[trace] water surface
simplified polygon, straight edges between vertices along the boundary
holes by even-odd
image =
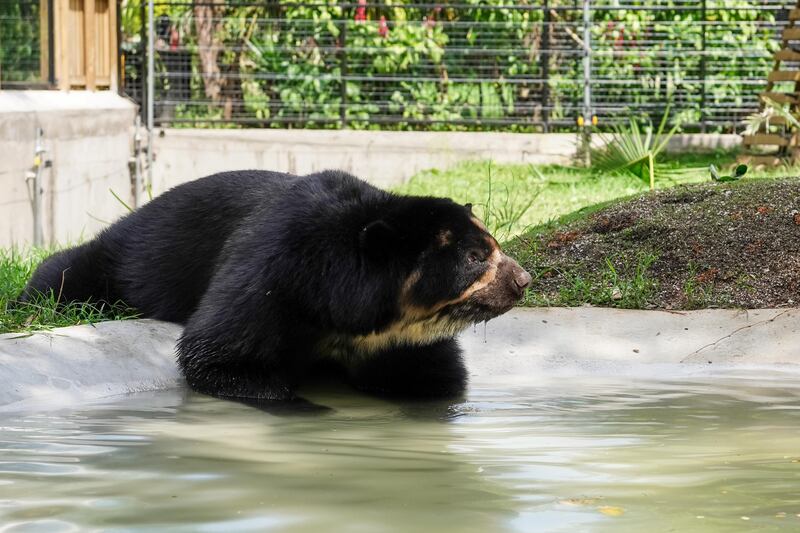
[[[317,532],[471,531],[490,532],[576,531],[800,531],[800,379],[777,373],[759,376],[739,375],[654,381],[628,378],[579,379],[534,386],[474,385],[465,402],[387,402],[328,385],[307,391],[306,396],[333,409],[320,415],[270,414],[253,408],[185,392],[144,393],[114,398],[77,409],[28,414],[0,414],[0,531],[231,532],[260,531]]]

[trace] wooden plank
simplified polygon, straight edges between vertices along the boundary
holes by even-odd
[[[743,135],[743,144],[747,146],[756,145],[783,146],[788,146],[790,142],[789,140],[779,135],[762,133],[763,134],[747,135]]]
[[[85,89],[93,91],[96,87],[96,56],[97,52],[96,41],[96,27],[95,0],[83,0],[84,32],[84,57]]]
[[[109,8],[107,16],[108,17],[109,39],[108,51],[109,73],[109,81],[108,86],[110,90],[118,91],[118,78],[119,66],[118,37],[119,33],[117,29],[117,4],[116,0],[108,0]]]
[[[40,41],[40,80],[46,83],[49,81],[49,44],[50,34],[48,25],[49,19],[49,4],[48,0],[39,0],[40,18],[40,25],[39,29]]]
[[[793,81],[797,82],[800,81],[800,71],[782,71],[776,70],[769,73],[768,77],[768,81],[773,82],[786,82]]]
[[[787,48],[784,48],[775,53],[774,58],[775,61],[800,61],[800,53],[799,53]]]
[[[788,27],[783,30],[782,37],[783,40],[800,40],[800,27]]]
[[[95,10],[93,18],[95,26],[95,36],[94,40],[95,50],[94,62],[95,68],[95,82],[98,87],[108,87],[110,82],[110,71],[111,67],[109,55],[110,35],[112,27],[109,20],[109,0],[94,0],[95,6]]]
[[[787,120],[784,117],[780,116],[774,116],[769,119],[769,126],[782,126],[787,124]]]
[[[800,9],[798,8],[794,8],[796,9],[792,9],[789,13],[789,20],[793,21],[800,20]]]
[[[773,154],[758,155],[752,154],[742,154],[737,157],[737,161],[740,163],[756,166],[778,166],[784,163],[783,159]]]
[[[68,90],[70,87],[70,59],[69,52],[70,18],[70,0],[54,0],[54,26],[55,58],[55,74],[57,87],[61,90]]]
[[[794,104],[798,103],[798,97],[794,94],[775,92],[763,92],[758,96],[763,100],[768,99],[776,103],[783,104]]]

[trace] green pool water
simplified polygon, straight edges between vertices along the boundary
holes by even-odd
[[[60,411],[0,414],[0,532],[116,531],[256,532],[350,532],[729,531],[800,531],[800,381],[797,374],[739,372],[734,375],[657,380],[625,377],[555,379],[533,385],[474,384],[464,402],[384,402],[330,385],[306,390],[306,397],[333,409],[321,414],[270,414],[250,407],[180,391],[136,394]]]

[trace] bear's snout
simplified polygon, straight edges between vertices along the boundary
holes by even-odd
[[[500,293],[500,299],[505,300],[502,304],[508,305],[512,305],[523,296],[525,290],[531,282],[531,275],[520,266],[515,260],[504,254],[498,269],[497,281],[501,284],[497,289]]]
[[[529,285],[531,283],[532,279],[531,275],[518,264],[512,260],[514,264],[512,267],[514,271],[513,275],[515,284],[521,292],[525,290]]]

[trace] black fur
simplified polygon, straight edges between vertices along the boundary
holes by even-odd
[[[463,301],[454,302],[492,267],[488,259],[496,242],[472,220],[469,209],[445,199],[395,196],[344,173],[329,171],[302,177],[260,170],[220,173],[172,189],[116,223],[88,243],[53,255],[39,267],[20,299],[41,291],[61,294],[60,301],[121,301],[148,317],[186,324],[178,346],[179,364],[193,389],[216,396],[265,400],[288,400],[318,360],[331,359],[342,365],[356,387],[383,394],[423,396],[453,396],[466,386],[466,373],[453,335],[468,323],[487,319],[507,310],[527,283],[524,272],[505,256],[492,285]],[[415,312],[433,325],[414,329],[408,320]]]

